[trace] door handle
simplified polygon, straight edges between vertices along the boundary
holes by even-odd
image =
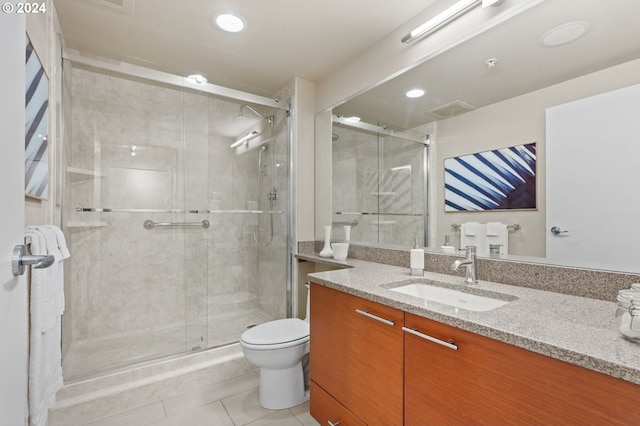
[[[26,264],[27,265],[33,265],[34,268],[39,269],[47,268],[53,264],[55,259],[54,255],[26,255],[26,247],[23,245],[16,245],[14,248],[12,258],[12,272],[14,276],[19,276],[24,274]]]
[[[562,233],[567,233],[570,231],[562,229],[561,228],[557,226],[553,226],[550,230],[551,233],[556,236],[561,234]]]

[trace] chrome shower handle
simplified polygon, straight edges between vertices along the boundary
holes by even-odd
[[[54,255],[26,255],[26,247],[23,245],[16,245],[14,248],[12,258],[12,272],[14,276],[19,276],[24,274],[26,264],[27,265],[31,265],[37,269],[41,269],[49,267],[54,263],[55,259]]]

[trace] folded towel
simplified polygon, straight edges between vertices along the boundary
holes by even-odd
[[[54,255],[56,263],[63,260],[62,254],[59,248],[58,243],[57,236],[55,232],[50,228],[43,226],[31,226],[26,229],[29,231],[38,231],[44,235],[45,239],[46,254]]]
[[[468,236],[475,236],[478,228],[480,224],[477,222],[467,222],[462,224],[462,234]]]
[[[30,268],[29,338],[29,394],[28,392],[30,425],[47,425],[48,410],[55,402],[55,396],[57,392],[63,385],[61,362],[61,314],[60,299],[63,299],[61,278],[62,258],[54,231],[49,232],[30,227],[25,234],[25,238],[30,242],[31,254],[38,255],[57,254],[59,261],[54,263],[51,267],[43,269]],[[52,244],[51,237],[57,242]]]
[[[67,246],[66,241],[64,234],[60,228],[56,226],[52,225],[44,225],[41,227],[52,230],[55,233],[58,247],[61,253],[63,259],[66,259],[70,257],[70,253]]]
[[[501,255],[508,254],[509,250],[508,244],[509,242],[509,234],[507,226],[503,223],[499,222],[489,222],[486,224],[485,237],[485,241],[484,241],[486,253],[490,253],[490,245],[499,245],[500,247],[499,251]]]
[[[484,247],[484,225],[477,222],[467,222],[462,224],[461,230],[461,234],[460,249],[463,249],[468,246],[475,246],[477,249],[477,254],[481,256],[486,254],[483,253]]]
[[[60,229],[53,225],[41,225],[39,226],[31,226],[27,228],[27,232],[37,232],[44,236],[46,248],[46,252],[37,254],[44,254],[53,255],[55,259],[54,264],[47,269],[51,275],[49,282],[51,283],[49,289],[52,293],[52,300],[55,307],[53,315],[44,315],[44,320],[47,321],[43,326],[43,331],[55,325],[55,316],[62,315],[65,307],[64,292],[64,268],[62,261],[70,256],[64,235]]]
[[[486,225],[486,235],[489,236],[499,237],[506,229],[506,225],[500,222],[488,222]]]
[[[58,290],[55,277],[54,265],[44,269],[39,269],[31,268],[30,279],[30,327],[39,332],[43,332],[50,329],[55,326],[59,308],[59,302],[56,293]],[[48,255],[47,242],[44,234],[35,228],[31,228],[24,234],[30,241],[30,251],[32,255]]]

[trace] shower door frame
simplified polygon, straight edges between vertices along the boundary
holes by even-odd
[[[278,98],[270,98],[241,91],[209,83],[196,83],[184,77],[124,62],[107,61],[100,58],[89,57],[75,50],[63,48],[62,59],[108,73],[110,72],[128,77],[132,77],[152,82],[211,95],[228,100],[274,108],[284,112],[286,117],[286,153],[287,157],[286,186],[288,193],[287,201],[288,205],[285,211],[285,274],[286,278],[285,289],[285,316],[292,317],[294,292],[293,285],[293,262],[292,258],[293,240],[293,215],[292,210],[295,197],[293,190],[292,174],[293,164],[292,154],[293,150],[293,138],[291,122],[291,103],[282,101]],[[59,157],[61,170],[65,170],[62,163],[64,155]],[[63,212],[61,208],[60,223],[64,224]],[[180,352],[169,356],[181,355]],[[190,353],[186,351],[181,354]],[[202,348],[206,350],[212,348]]]

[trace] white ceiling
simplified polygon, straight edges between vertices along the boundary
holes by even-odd
[[[334,72],[391,32],[431,5],[436,0],[151,0],[54,0],[67,47],[120,60],[142,64],[176,74],[201,73],[212,83],[265,96],[273,95],[295,76],[317,82]],[[212,25],[212,18],[217,12],[232,11],[244,17],[248,24],[247,30],[238,34],[225,33]],[[132,4],[133,14],[128,8]]]
[[[295,76],[318,82],[335,72],[393,31],[433,4],[436,0],[89,0],[54,0],[67,47],[183,75],[200,72],[212,83],[265,96],[272,96]],[[427,111],[460,100],[477,108],[640,57],[640,0],[545,0],[522,14],[341,105],[333,111],[347,116],[359,115],[366,121],[401,129],[410,129],[438,118]],[[554,27],[571,21],[589,21],[591,30],[576,42],[554,48],[542,47],[538,41],[542,34]],[[212,25],[211,17],[222,11],[236,11],[248,21],[248,30],[239,34],[226,34]],[[407,89],[420,86],[428,92],[426,97],[410,100],[403,96]],[[495,67],[487,68],[484,62],[490,58],[498,59]],[[123,2],[125,7],[107,7]]]

